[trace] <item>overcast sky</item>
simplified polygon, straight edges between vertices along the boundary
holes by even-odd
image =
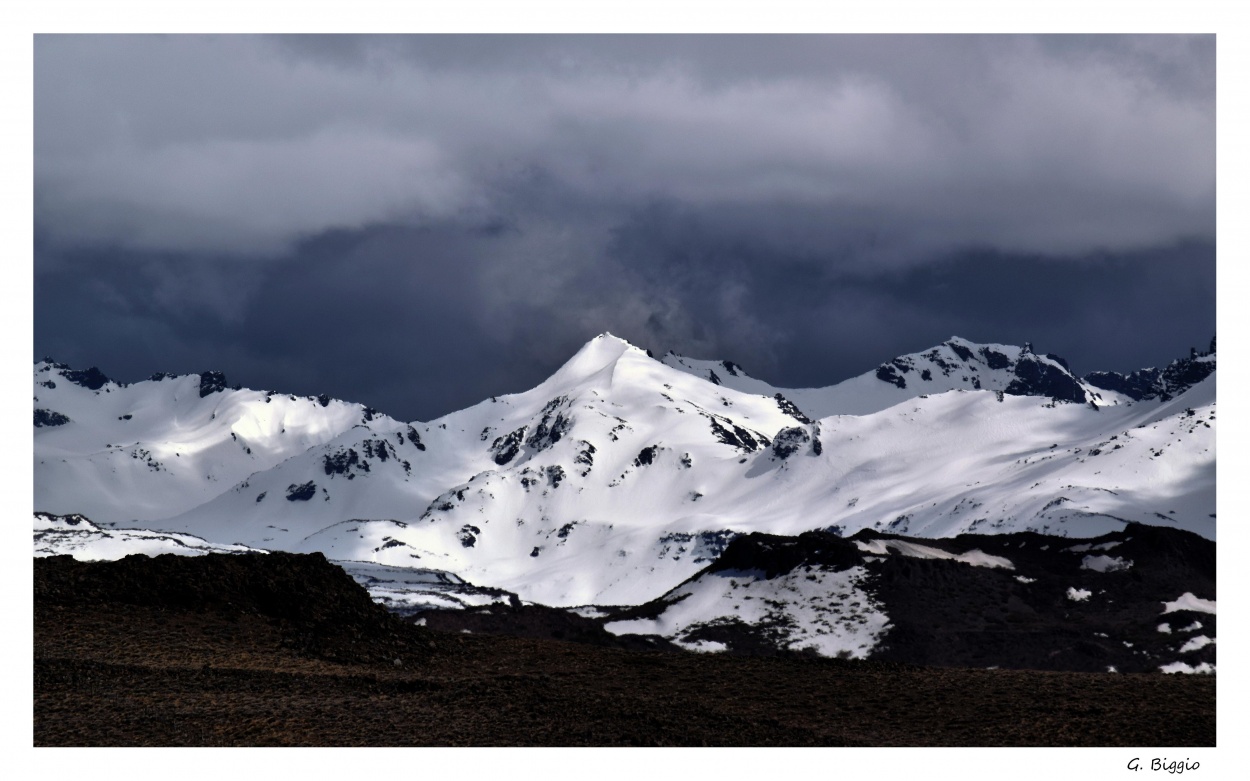
[[[754,375],[783,386],[830,384],[950,337],[1033,345],[1066,357],[1077,372],[1159,365],[1206,345],[1215,330],[1215,36],[1000,36],[214,37],[36,36],[34,72],[35,352],[132,382],[158,371],[222,370],[233,384],[358,400],[402,419],[427,419],[541,381],[590,337],[607,330],[652,350],[737,361]]]

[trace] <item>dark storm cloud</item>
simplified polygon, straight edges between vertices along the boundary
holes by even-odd
[[[776,384],[826,384],[956,334],[987,341],[1026,341],[1067,356],[1081,371],[1161,362],[1209,338],[1214,318],[1214,36],[998,37],[765,36],[37,37],[35,49],[35,351],[135,379],[157,371],[225,370],[232,381],[298,393],[332,393],[408,418],[426,418],[538,382],[587,339],[606,329],[649,347],[738,361]]]
[[[617,37],[532,38],[269,39],[249,37],[39,37],[36,47],[36,200],[39,225],[56,241],[108,241],[139,248],[278,254],[303,235],[382,222],[435,221],[496,207],[521,175],[538,168],[583,197],[622,200],[660,196],[695,203],[756,204],[782,201],[873,215],[868,226],[890,231],[892,242],[875,260],[914,261],[933,249],[977,242],[1038,253],[1133,247],[1214,231],[1214,38],[1088,38],[1064,42],[1024,37]]]
[[[664,328],[635,328],[638,338],[663,345],[664,334],[704,357],[730,356],[758,376],[791,387],[822,385],[871,369],[894,355],[922,350],[955,335],[979,341],[1018,344],[1032,341],[1038,350],[1059,353],[1081,374],[1096,370],[1129,371],[1187,355],[1190,346],[1204,347],[1215,332],[1216,252],[1212,242],[1183,241],[1143,251],[1092,254],[1076,259],[985,251],[956,252],[927,263],[867,274],[858,267],[825,262],[805,245],[768,241],[764,232],[736,231],[728,226],[734,216],[683,213],[670,208],[651,208],[617,231],[612,251],[619,267],[628,268],[642,298],[668,302],[673,318],[658,317]]]
[[[567,358],[581,343],[566,339],[545,352],[537,342],[518,346],[518,338],[544,332],[543,322],[515,307],[505,312],[483,308],[486,263],[502,240],[503,230],[490,226],[431,229],[386,227],[326,234],[304,243],[288,257],[257,266],[232,259],[201,260],[189,270],[158,255],[131,252],[123,258],[80,252],[61,259],[54,271],[40,275],[35,288],[37,351],[78,366],[97,365],[120,381],[137,381],[159,370],[185,373],[222,368],[232,383],[303,394],[325,393],[371,405],[407,419],[429,418],[503,392],[516,392],[542,380],[556,358]],[[498,320],[527,315],[524,329],[497,328]]]
[[[572,233],[557,226],[496,224],[417,229],[397,226],[331,233],[306,242],[287,258],[260,265],[222,259],[186,268],[158,256],[70,257],[36,280],[36,350],[76,365],[98,364],[120,380],[138,380],[157,370],[183,372],[225,368],[232,383],[304,394],[327,393],[374,406],[398,417],[425,420],[494,395],[523,390],[541,381],[590,337],[606,329],[660,353],[670,347],[695,356],[733,359],[776,385],[824,385],[872,368],[891,356],[926,348],[956,334],[975,340],[1024,343],[1065,356],[1079,373],[1099,369],[1129,370],[1179,357],[1214,334],[1215,254],[1212,244],[1181,244],[1144,253],[1088,257],[1078,263],[982,251],[876,276],[842,272],[764,240],[748,241],[716,220],[655,205],[613,230],[605,256],[580,260],[581,250],[600,241],[595,232]]]

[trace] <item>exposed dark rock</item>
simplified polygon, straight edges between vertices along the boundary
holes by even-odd
[[[98,368],[93,366],[85,370],[73,370],[66,367],[61,372],[65,380],[91,390],[98,390],[111,381],[108,377],[103,374]]]
[[[657,541],[661,547],[660,557],[667,557],[675,551],[680,554],[685,553],[692,553],[696,563],[713,561],[722,554],[731,541],[738,537],[740,533],[728,530],[718,530],[693,533],[681,532],[672,532],[662,535]],[[702,497],[702,493],[696,493],[691,497],[695,500]]]
[[[475,526],[466,524],[462,526],[457,535],[458,538],[463,547],[469,548],[475,546],[478,537],[481,533],[480,528]]]
[[[572,420],[564,416],[563,411],[557,411],[563,405],[567,403],[567,397],[561,396],[549,401],[542,410],[542,418],[525,441],[525,445],[538,452],[548,449],[561,439],[572,427]]]
[[[952,349],[962,361],[967,362],[974,360],[974,354],[968,347],[953,341],[949,341],[944,344]]]
[[[783,460],[797,452],[811,441],[811,437],[806,429],[801,427],[792,427],[783,429],[777,433],[772,443],[772,448],[775,456]]]
[[[751,432],[734,423],[730,419],[706,413],[701,413],[709,420],[713,434],[721,443],[742,449],[746,452],[753,452],[761,447],[769,446],[771,440],[758,432]],[[722,423],[728,424],[730,428],[725,427]]]
[[[506,435],[496,438],[490,447],[495,463],[499,465],[504,465],[510,462],[520,451],[528,426],[523,426]]]
[[[61,413],[55,411],[44,409],[35,409],[33,418],[34,422],[34,427],[53,427],[63,425],[71,422],[69,417]]]
[[[323,467],[326,475],[331,476],[336,474],[345,476],[349,479],[353,479],[355,475],[352,471],[353,467],[358,472],[371,472],[368,461],[360,458],[358,453],[352,447],[327,454],[323,458]]]
[[[774,398],[782,412],[794,418],[800,422],[806,424],[812,423],[812,420],[805,415],[798,407],[780,393],[775,393]]]
[[[835,570],[843,570],[862,563],[863,553],[851,542],[835,535],[822,532],[807,532],[795,538],[755,533],[737,536],[727,545],[723,552],[708,568],[708,573],[730,570],[760,570],[769,580],[805,564],[825,566]]]
[[[745,444],[741,441],[728,429],[721,425],[715,417],[708,416],[712,432],[719,442],[739,448],[746,449]]]
[[[900,388],[906,388],[906,381],[893,364],[888,363],[880,365],[876,371],[876,377],[880,380],[895,385]]]
[[[1055,354],[1046,352],[1045,357],[1059,364],[1067,371],[1071,371],[1070,367],[1066,360]]]
[[[538,485],[541,480],[541,475],[528,467],[527,467],[520,472],[520,481],[524,489],[528,492],[531,487]]]
[[[1123,394],[1138,401],[1158,398],[1162,401],[1170,400],[1211,375],[1216,369],[1214,354],[1215,340],[1213,336],[1210,352],[1200,353],[1191,349],[1190,357],[1175,360],[1162,370],[1150,368],[1136,370],[1126,375],[1115,372],[1093,372],[1085,376],[1085,381],[1093,386]]]
[[[594,455],[597,451],[594,445],[582,439],[581,444],[582,446],[574,457],[574,462],[585,466],[585,468],[580,474],[584,477],[588,475],[593,465],[593,459]]]
[[[1214,360],[1208,361],[1198,360],[1194,358],[1174,361],[1162,372],[1161,382],[1163,387],[1162,400],[1167,400],[1184,392],[1194,385],[1204,380],[1216,370],[1216,364]]]
[[[634,460],[635,467],[640,467],[652,464],[658,451],[658,446],[654,445],[643,449]]]
[[[1155,368],[1149,368],[1134,371],[1127,375],[1114,372],[1092,372],[1084,376],[1084,380],[1093,386],[1125,395],[1135,400],[1141,400],[1157,397],[1162,392],[1160,382],[1161,371]]]
[[[392,457],[396,457],[396,453],[389,443],[384,440],[378,439],[365,439],[361,444],[365,454],[364,458],[375,458],[381,462],[385,462]]]
[[[986,365],[991,369],[1005,369],[1010,367],[1012,362],[1010,358],[1006,355],[986,347],[981,347],[980,352],[985,361]]]
[[[314,496],[317,488],[313,480],[303,484],[292,484],[288,487],[286,497],[288,501],[308,501]]]
[[[561,466],[557,465],[548,465],[545,471],[549,485],[553,489],[558,488],[560,482],[565,479],[566,474]]]
[[[207,371],[200,374],[199,397],[204,398],[211,394],[225,390],[228,387],[224,373],[215,371]]]
[[[1014,369],[1015,377],[1004,390],[1006,394],[1050,397],[1063,402],[1083,403],[1087,401],[1086,391],[1072,375],[1065,370],[1031,354],[1023,354]]]

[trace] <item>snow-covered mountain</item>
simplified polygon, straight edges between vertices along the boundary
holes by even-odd
[[[166,378],[125,386],[48,361],[35,365],[35,509],[85,515],[103,526],[134,526],[199,537],[212,543],[301,552],[321,551],[332,559],[438,571],[548,605],[639,604],[659,597],[712,562],[736,536],[751,532],[791,535],[822,528],[844,536],[865,529],[929,538],[1022,531],[1086,538],[1117,531],[1130,522],[1153,523],[1215,537],[1215,355],[1202,357],[1213,369],[1186,389],[1143,400],[1076,378],[1057,356],[1038,356],[1027,347],[975,344],[959,339],[885,363],[876,371],[824,389],[779,389],[749,377],[736,364],[666,356],[661,361],[607,333],[592,340],[546,381],[528,392],[494,398],[428,423],[403,423],[347,402],[226,388],[219,374]]]
[[[120,385],[94,367],[83,372],[46,359],[34,365],[35,508],[52,513],[82,512],[96,522],[147,522],[184,512],[209,500],[256,472],[263,472],[313,447],[330,441],[356,427],[389,431],[399,424],[369,408],[322,396],[315,398],[228,387],[221,372],[177,376],[158,374],[143,382]]]
[[[1115,403],[1117,396],[1103,400],[1104,385],[1095,387],[1072,374],[1065,360],[1053,354],[1037,355],[1029,344],[1021,347],[998,344],[977,344],[954,336],[947,341],[928,350],[896,357],[882,364],[875,370],[828,387],[792,389],[778,388],[749,376],[743,368],[729,361],[709,361],[686,358],[671,351],[662,358],[665,364],[719,385],[752,394],[775,396],[779,394],[814,419],[835,415],[862,415],[880,411],[913,398],[956,390],[990,390],[1010,395],[1046,397],[1065,402]]]

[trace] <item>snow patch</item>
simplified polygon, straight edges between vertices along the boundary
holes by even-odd
[[[1092,595],[1091,591],[1083,589],[1078,589],[1074,587],[1069,587],[1067,590],[1067,599],[1074,601],[1086,601]]]
[[[111,528],[106,531],[80,515],[58,516],[42,513],[34,513],[34,557],[69,555],[80,561],[112,561],[134,554],[153,556],[169,553],[178,555],[199,556],[215,553],[267,553],[262,550],[242,545],[215,544],[193,535],[153,531],[141,529],[119,529]]]
[[[1109,550],[1121,544],[1121,541],[1111,541],[1104,543],[1098,544],[1086,543],[1076,545],[1063,549],[1068,552],[1087,552],[1091,550]]]
[[[838,571],[808,565],[769,580],[760,572],[727,571],[708,573],[672,592],[665,599],[671,604],[656,618],[609,622],[604,628],[615,635],[636,634],[660,635],[687,647],[700,643],[699,631],[740,624],[766,628],[779,647],[795,650],[811,649],[824,656],[866,658],[879,641],[890,621],[862,584],[868,574],[864,566]]]
[[[939,549],[900,540],[878,540],[862,541],[856,540],[855,544],[863,552],[879,555],[887,555],[890,548],[902,555],[918,558],[952,560],[975,566],[997,568],[1014,569],[1014,565],[1006,558],[991,555],[977,549],[958,554],[953,554]]]
[[[1215,666],[1206,662],[1201,663],[1196,666],[1192,666],[1182,661],[1177,661],[1160,667],[1161,672],[1169,674],[1215,674]]]
[[[706,640],[700,640],[693,642],[684,642],[678,641],[676,644],[688,650],[700,652],[723,652],[727,650],[728,646],[721,642]]]
[[[1096,556],[1085,556],[1082,561],[1081,565],[1081,569],[1091,570],[1102,573],[1115,572],[1129,569],[1132,565],[1133,561],[1109,556],[1100,555]]]
[[[1190,592],[1186,592],[1176,600],[1164,603],[1163,614],[1179,611],[1187,611],[1202,612],[1216,614],[1216,601],[1198,598]]]

